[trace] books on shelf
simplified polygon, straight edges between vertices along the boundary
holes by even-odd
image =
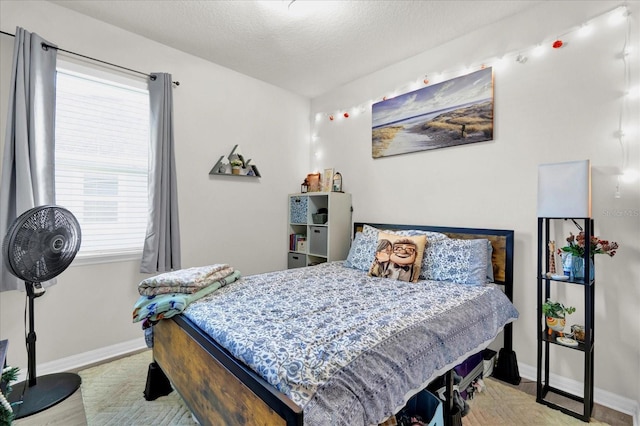
[[[306,252],[307,243],[306,240],[306,235],[302,234],[290,234],[290,241],[289,250],[292,251],[302,252]]]

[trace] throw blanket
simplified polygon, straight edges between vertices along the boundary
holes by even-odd
[[[233,273],[208,285],[204,288],[194,293],[189,294],[181,293],[177,293],[145,296],[141,296],[134,306],[133,317],[133,323],[147,319],[151,321],[157,321],[168,318],[183,312],[186,307],[191,303],[209,294],[218,289],[239,279],[241,275],[239,271],[234,271]]]
[[[146,296],[175,293],[194,293],[215,282],[230,275],[234,272],[234,268],[227,264],[214,264],[214,265],[184,269],[161,274],[144,280],[139,284],[138,289],[140,295]]]

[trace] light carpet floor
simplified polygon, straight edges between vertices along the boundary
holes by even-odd
[[[182,400],[174,390],[170,395],[151,401],[146,401],[143,396],[148,366],[152,359],[151,350],[84,370],[79,373],[82,378],[82,394],[88,426],[120,425],[160,426],[196,425]],[[584,425],[580,421],[536,402],[533,396],[488,378],[485,391],[477,394],[469,403],[471,407],[469,414],[462,419],[464,426],[493,426],[508,425],[531,426]],[[606,425],[608,424],[592,420],[591,425]]]
[[[88,426],[115,426],[128,425],[151,426],[196,425],[189,411],[178,394],[174,391],[167,396],[161,397],[153,401],[145,401],[143,393],[145,388],[148,366],[152,361],[152,351],[146,351],[141,353],[80,371],[82,396]]]
[[[490,378],[484,379],[487,388],[468,402],[472,410],[462,419],[463,426],[511,426],[515,425],[544,426],[585,425],[582,421],[562,413],[544,405],[536,403],[534,396],[518,390]],[[592,419],[589,425],[607,425],[609,424]]]

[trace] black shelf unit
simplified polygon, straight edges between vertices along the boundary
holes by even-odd
[[[593,259],[590,255],[590,243],[594,227],[594,221],[590,218],[542,218],[538,217],[538,264],[537,268],[538,298],[537,306],[538,322],[538,345],[537,380],[536,401],[586,422],[590,421],[593,408],[594,378],[594,305],[595,279],[590,279]],[[584,293],[584,326],[585,330],[584,343],[579,342],[578,346],[567,346],[557,342],[555,336],[549,335],[542,309],[542,305],[550,296],[552,285],[573,285],[582,286]],[[585,235],[584,279],[555,280],[547,277],[546,273],[550,267],[547,249],[550,238],[550,227],[553,220],[571,220],[577,225],[583,221],[582,229]],[[549,385],[549,367],[550,353],[549,349],[552,344],[568,350],[578,351],[584,353],[583,396],[579,396]],[[552,393],[581,403],[583,408],[582,412],[575,411],[547,399]]]

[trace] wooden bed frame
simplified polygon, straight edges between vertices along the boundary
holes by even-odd
[[[185,317],[178,315],[154,325],[154,345],[153,349],[154,363],[150,366],[145,399],[152,400],[171,392],[169,381],[178,392],[201,425],[274,425],[303,426],[303,414],[302,409],[238,360]],[[484,238],[491,240],[493,248],[492,260],[495,282],[504,286],[506,295],[512,300],[513,290],[513,257],[514,231],[501,230],[378,224],[369,224],[380,229],[419,229],[444,233],[453,238],[465,239]],[[504,350],[511,352],[512,338],[511,323],[505,327]],[[354,223],[354,233],[362,229],[363,223]],[[500,379],[515,383],[514,376]],[[452,408],[452,402],[448,401],[445,411]],[[448,388],[451,384],[451,374],[448,374]],[[152,366],[157,372],[152,376]],[[509,367],[501,369],[509,372]],[[450,419],[445,424],[452,424]]]

